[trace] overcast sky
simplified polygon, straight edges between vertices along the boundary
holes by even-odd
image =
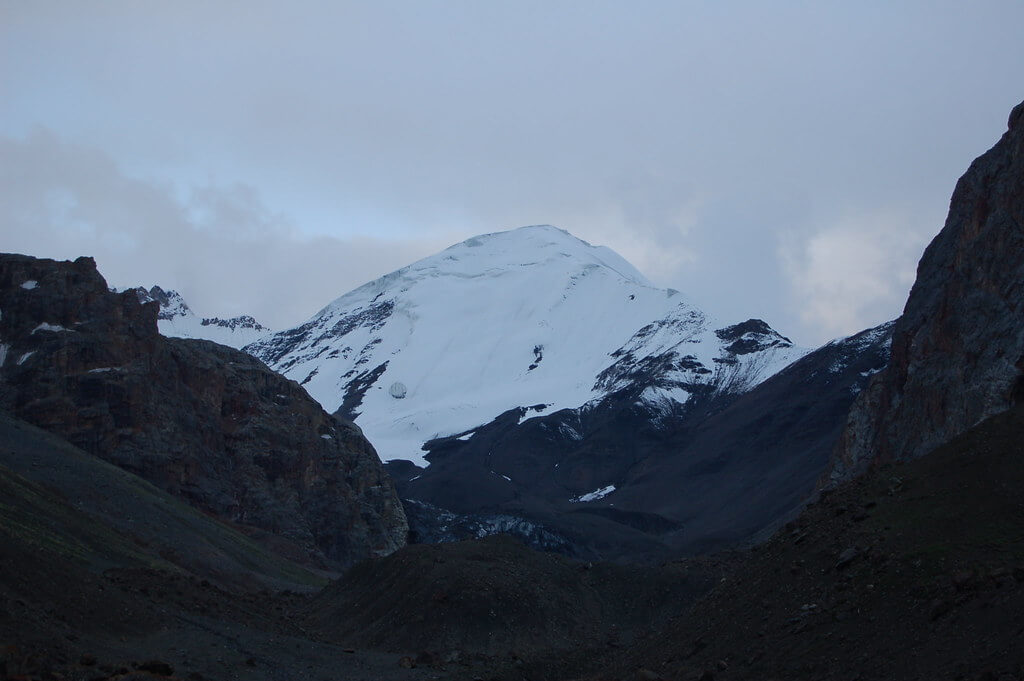
[[[1004,131],[1008,113],[1024,96],[1024,2],[822,2],[544,1],[190,2],[0,0],[0,250],[62,258],[93,254],[111,286],[156,285],[178,289],[200,316],[251,314],[277,329],[299,323],[351,288],[475,234],[547,222],[621,253],[657,284],[682,290],[725,323],[759,316],[802,345],[815,345],[898,316],[922,250],[942,225],[955,181]]]

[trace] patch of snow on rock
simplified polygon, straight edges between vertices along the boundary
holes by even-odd
[[[680,387],[664,387],[650,386],[642,391],[640,395],[640,403],[645,404],[661,411],[670,411],[677,405],[685,404],[690,399],[690,392]]]
[[[52,325],[48,323],[44,322],[35,327],[30,334],[35,334],[40,331],[61,332],[70,330],[60,325]]]
[[[572,499],[571,498],[571,503],[583,503],[598,500],[603,498],[615,491],[616,487],[615,485],[610,485]]]
[[[567,424],[563,423],[559,425],[559,431],[564,435],[570,439],[578,441],[583,439],[583,436],[574,428]]]

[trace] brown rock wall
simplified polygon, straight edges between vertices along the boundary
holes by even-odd
[[[859,473],[873,461],[915,458],[946,442],[991,415],[1004,411],[1022,398],[1024,362],[1024,102],[1010,114],[1009,129],[992,149],[974,161],[955,187],[946,224],[926,250],[918,266],[917,279],[894,331],[891,363],[854,404],[836,454],[831,480],[839,480]]]
[[[408,528],[398,498],[373,449],[357,430],[329,416],[299,385],[275,373],[247,354],[207,341],[164,338],[157,333],[157,303],[140,304],[134,293],[111,294],[89,257],[66,263],[6,254],[0,262],[0,407],[132,472],[230,522],[287,539],[313,559],[343,566],[368,556],[388,553],[403,545]]]

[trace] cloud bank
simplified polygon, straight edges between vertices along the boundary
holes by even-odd
[[[621,253],[661,286],[677,288],[727,323],[759,316],[799,343],[811,345],[897,316],[920,245],[939,230],[954,181],[1003,132],[1007,113],[1022,97],[1024,3],[999,0],[878,3],[723,3],[433,0],[142,3],[123,0],[44,1],[0,5],[0,166],[4,175],[1,247],[64,257],[93,252],[112,281],[121,284],[153,283],[178,288],[203,314],[251,313],[274,325],[293,323],[351,287],[474,234],[549,222]]]
[[[26,140],[0,139],[0,221],[3,225],[3,250],[61,259],[92,255],[111,286],[158,285],[179,290],[198,315],[227,316],[250,313],[274,329],[300,323],[341,293],[447,245],[445,238],[398,241],[359,236],[346,239],[301,234],[285,217],[267,208],[254,188],[243,185],[180,188],[127,176],[105,153],[63,141],[40,129]]]

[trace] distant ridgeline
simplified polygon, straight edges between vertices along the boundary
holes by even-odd
[[[245,315],[224,319],[218,317],[200,318],[194,313],[179,293],[173,290],[165,291],[157,285],[148,290],[142,287],[126,289],[135,293],[142,303],[154,301],[159,304],[158,325],[161,334],[170,337],[206,339],[238,349],[269,334],[271,330],[258,322],[251,316]]]

